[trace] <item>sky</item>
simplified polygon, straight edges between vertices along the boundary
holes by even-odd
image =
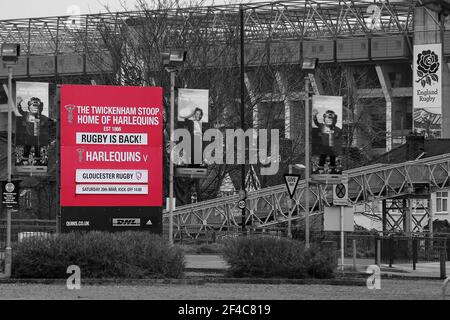
[[[136,0],[0,0],[0,20],[23,18],[59,16],[76,14],[77,9],[78,7],[82,14],[105,12],[105,4],[109,7],[111,12],[119,11],[123,11],[123,3],[127,9],[133,10],[135,7]],[[213,3],[219,5],[224,3],[224,1],[216,0]],[[259,0],[249,0],[241,2],[256,2]],[[206,1],[207,4],[211,4],[213,1]]]

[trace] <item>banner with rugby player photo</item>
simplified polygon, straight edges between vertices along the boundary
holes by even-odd
[[[341,158],[343,141],[342,136],[342,110],[343,100],[341,96],[328,96],[314,95],[312,98],[312,117],[311,121],[312,125],[311,137],[312,143],[312,174],[337,174],[342,172]]]
[[[413,126],[415,132],[423,135],[427,138],[440,138],[442,127],[442,44],[426,44],[424,45],[415,45],[414,49],[413,92],[413,111],[414,115]]]
[[[16,174],[29,173],[39,173],[46,174],[48,163],[48,151],[50,140],[50,122],[52,121],[49,117],[49,84],[36,82],[16,82],[16,104],[17,108],[15,150],[16,155],[15,170]]]
[[[207,122],[210,120],[208,118],[209,114],[208,110],[209,102],[209,90],[203,89],[178,89],[178,121],[192,120],[193,121]]]
[[[209,90],[203,89],[178,89],[178,122],[184,122],[183,125],[190,133],[191,137],[191,160],[184,156],[180,164],[201,164],[203,161],[202,157],[203,153],[203,141],[202,136],[204,132],[210,128],[208,123],[209,119]]]

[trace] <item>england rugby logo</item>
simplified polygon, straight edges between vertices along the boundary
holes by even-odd
[[[417,65],[417,76],[420,78],[415,82],[420,83],[424,88],[426,84],[431,85],[433,80],[436,82],[440,79],[436,73],[438,72],[440,63],[438,57],[436,53],[430,50],[426,50],[418,54]]]

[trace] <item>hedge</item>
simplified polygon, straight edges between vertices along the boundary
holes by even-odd
[[[229,275],[235,277],[290,278],[298,279],[309,278],[333,278],[336,267],[336,263],[334,257],[335,252],[330,250],[322,249],[316,244],[312,244],[309,249],[306,249],[304,243],[299,241],[281,238],[245,236],[239,238],[226,241],[223,256],[229,266]]]
[[[50,238],[30,238],[16,244],[13,248],[13,254],[12,277],[17,278],[67,278],[66,270],[69,265],[79,265],[81,272],[81,277],[90,278],[179,278],[183,276],[185,264],[183,252],[176,247],[171,247],[161,237],[149,233],[132,231],[116,233],[96,232],[60,234]]]

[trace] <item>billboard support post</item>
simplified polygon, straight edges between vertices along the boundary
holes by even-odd
[[[57,109],[56,112],[57,121],[56,130],[56,173],[57,171],[56,178],[56,199],[57,197],[56,206],[56,232],[57,234],[61,233],[61,213],[60,194],[61,188],[60,171],[61,173],[60,166],[60,160],[61,162],[60,155],[61,150],[60,141],[60,114],[61,110],[60,99],[60,85],[57,85],[56,90],[56,102],[55,104]]]

